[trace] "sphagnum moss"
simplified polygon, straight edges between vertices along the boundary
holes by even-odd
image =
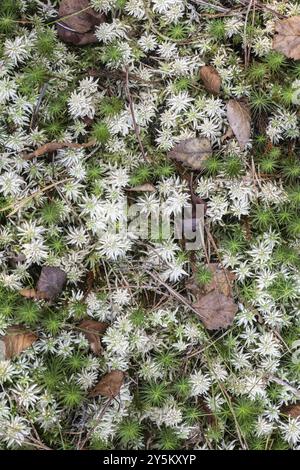
[[[300,15],[298,1],[269,1],[268,9],[258,6],[252,16],[237,0],[222,1],[223,8],[240,8],[239,16],[213,17],[219,10],[190,0],[91,0],[91,5],[109,18],[95,30],[99,42],[82,48],[59,41],[55,26],[59,1],[2,0],[0,6],[0,333],[5,336],[13,324],[39,335],[37,340],[12,358],[0,357],[0,448],[35,448],[37,432],[44,448],[79,449],[84,441],[86,449],[162,449],[298,449],[300,444],[300,420],[283,412],[299,398],[299,242],[300,229],[299,214],[299,118],[294,93],[299,88],[300,64],[271,49],[277,12],[288,17]],[[109,233],[104,229],[115,222],[121,230],[126,218],[126,201],[136,202],[144,218],[161,205],[166,218],[178,214],[189,200],[191,181],[194,193],[205,202],[206,222],[211,237],[206,250],[198,249],[192,255],[171,237],[151,235],[141,242],[128,232]],[[191,302],[193,296],[185,288],[185,281],[192,273],[202,290],[212,281],[207,262],[220,262],[235,275],[234,296],[240,308],[230,328],[211,335],[181,296]],[[204,162],[202,171],[193,173],[168,159],[168,153],[178,141],[197,136],[209,139],[214,153]],[[60,266],[67,274],[67,287],[55,301],[21,297],[19,290],[35,286],[43,265]],[[247,101],[251,112],[252,139],[243,151],[228,130],[226,104],[229,99]],[[89,392],[104,374],[112,370],[125,371],[125,380],[115,401],[103,397],[89,398]],[[108,327],[101,338],[102,355],[93,355],[87,337],[77,325],[85,318],[107,323]],[[63,148],[28,160],[22,157],[52,140],[82,144],[94,140],[94,147]],[[199,68],[210,64],[219,74],[222,84],[219,95],[209,93],[200,79]],[[149,192],[127,191],[148,183]]]

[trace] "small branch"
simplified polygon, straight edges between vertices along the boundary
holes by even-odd
[[[203,316],[195,309],[193,307],[184,297],[177,292],[170,286],[164,282],[161,278],[150,271],[146,270],[144,271],[157,282],[166,288],[169,293],[187,307],[197,315],[198,317],[203,318]]]
[[[93,140],[86,143],[81,144],[77,143],[59,142],[50,142],[41,146],[33,152],[28,154],[24,154],[22,158],[24,159],[22,160],[30,160],[44,155],[47,153],[53,152],[64,148],[87,148],[96,145],[96,142],[97,141]]]
[[[213,3],[202,0],[191,0],[198,5],[203,6],[207,8],[214,9],[221,12],[227,12],[232,11],[228,8],[225,8],[221,6],[217,5]]]
[[[46,92],[48,85],[48,83],[46,83],[42,86],[37,103],[33,112],[30,124],[30,129],[32,130],[35,126],[38,114],[41,104]]]

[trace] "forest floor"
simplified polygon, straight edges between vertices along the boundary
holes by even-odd
[[[213,449],[283,450],[300,448],[300,161],[299,157],[300,51],[300,5],[298,1],[258,0],[0,0],[0,440],[0,449],[162,449]]]

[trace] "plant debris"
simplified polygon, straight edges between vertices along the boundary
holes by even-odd
[[[238,306],[233,300],[232,298],[225,295],[216,290],[213,290],[199,299],[198,301],[193,304],[193,308],[197,311],[201,319],[205,326],[209,330],[215,330],[228,328],[231,325],[238,310]]]
[[[222,81],[221,77],[217,70],[214,67],[210,66],[203,66],[200,70],[200,77],[205,87],[209,92],[217,95],[220,93]]]
[[[283,20],[277,22],[275,26],[275,30],[277,34],[274,36],[273,43],[273,49],[284,54],[287,57],[296,60],[300,60],[300,16],[294,16],[287,19]]]
[[[59,21],[56,22],[56,26],[58,34],[61,40],[78,46],[90,44],[97,42],[97,39],[95,35],[95,26],[97,26],[104,22],[106,16],[102,13],[97,13],[90,5],[90,0],[61,0],[59,8]]]
[[[45,295],[47,299],[52,300],[52,301],[60,295],[63,289],[66,282],[67,277],[65,272],[61,269],[57,267],[44,266],[41,271],[39,279],[37,285],[37,292]]]
[[[170,158],[182,163],[188,167],[194,170],[199,170],[203,167],[203,163],[212,153],[212,148],[210,142],[207,138],[190,138],[178,143],[169,153]]]
[[[100,355],[103,350],[101,343],[101,335],[103,335],[108,327],[108,323],[95,321],[96,320],[86,319],[81,322],[78,326],[85,336],[90,344],[90,348],[95,355]]]
[[[218,291],[226,296],[231,296],[232,292],[233,282],[236,278],[235,274],[221,266],[219,263],[209,263],[206,267],[210,270],[213,276],[210,283],[203,285],[199,285],[199,284],[193,275],[186,283],[186,287],[194,294],[196,298],[200,298],[204,295],[214,290]]]
[[[248,109],[245,103],[235,100],[229,100],[227,104],[227,117],[231,128],[239,143],[242,151],[246,146],[249,142],[251,134],[251,123],[250,114]]]
[[[1,338],[1,342],[5,343],[4,344],[4,359],[10,359],[19,355],[23,351],[27,349],[38,339],[38,335],[35,333],[27,330],[20,326],[12,326],[7,329],[6,335]]]
[[[114,370],[102,377],[100,381],[96,385],[89,393],[89,397],[96,397],[100,395],[111,399],[116,397],[119,395],[121,387],[124,382],[124,373],[118,370]]]

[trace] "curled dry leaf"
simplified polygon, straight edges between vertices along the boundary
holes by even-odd
[[[10,359],[14,357],[19,355],[22,351],[30,347],[38,338],[36,334],[21,327],[17,326],[9,327],[6,334],[2,339],[2,349],[3,349],[2,353],[5,359]]]
[[[298,60],[300,59],[300,16],[295,16],[285,19],[276,23],[275,28],[276,34],[273,39],[273,49],[284,54],[286,57]]]
[[[41,271],[41,273],[38,281],[36,290],[40,296],[42,292],[45,299],[53,300],[61,293],[64,287],[66,280],[66,273],[61,269],[57,267],[44,266]]]
[[[220,92],[222,82],[221,77],[217,70],[214,67],[210,66],[204,66],[200,68],[200,77],[206,89],[211,93],[215,94],[219,94]]]
[[[95,26],[98,26],[105,21],[105,14],[97,12],[90,6],[90,0],[62,0],[59,9],[59,16],[60,20],[56,22],[57,31],[60,38],[65,42],[77,45],[84,45],[97,42],[97,39],[95,35]]]
[[[242,150],[244,150],[246,146],[249,142],[251,134],[251,120],[249,110],[246,104],[240,101],[234,100],[229,100],[227,104],[227,117],[231,128],[234,134],[237,139]]]
[[[193,304],[193,308],[197,311],[202,321],[208,330],[216,330],[229,327],[232,323],[238,308],[236,304],[231,297],[229,297],[221,293],[216,290],[214,290],[202,297],[197,302]]]
[[[89,397],[95,397],[100,395],[111,399],[117,396],[120,392],[121,387],[124,382],[124,372],[116,370],[105,375],[96,385],[89,393]]]
[[[207,138],[190,138],[185,140],[178,143],[169,153],[169,157],[179,162],[180,162],[194,170],[199,170],[203,167],[203,162],[210,156],[212,155],[212,148],[210,142]]]
[[[101,343],[100,335],[104,333],[109,326],[107,323],[95,321],[95,320],[86,319],[81,322],[78,326],[90,344],[90,348],[95,355],[100,355],[103,349]]]

